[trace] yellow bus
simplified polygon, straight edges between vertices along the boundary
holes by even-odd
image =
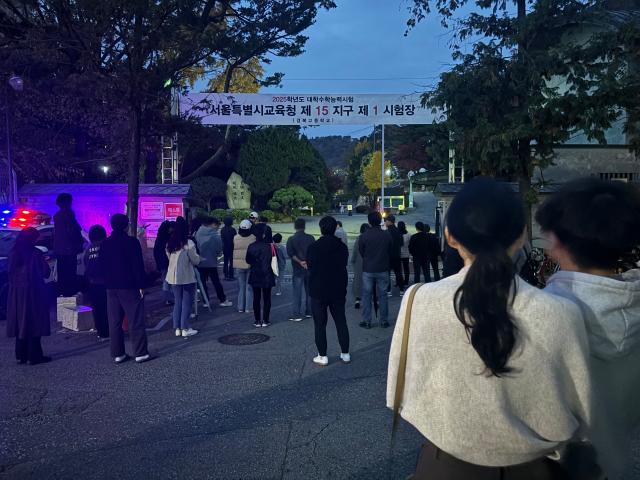
[[[392,195],[384,197],[384,210],[386,214],[399,214],[401,215],[406,213],[406,200],[404,195]],[[378,195],[377,200],[379,206],[381,198]]]

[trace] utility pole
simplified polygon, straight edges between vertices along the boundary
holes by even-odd
[[[384,210],[385,188],[385,133],[384,135],[385,130],[385,126],[386,125],[382,124],[381,129],[382,129],[381,136],[381,198],[380,203],[381,213],[384,217]]]

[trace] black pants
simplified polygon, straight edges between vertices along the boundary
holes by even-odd
[[[325,301],[313,298],[311,298],[311,306],[313,314],[315,333],[315,340],[319,355],[322,356],[327,356],[327,345],[326,328],[328,320],[327,309],[330,312],[335,324],[339,342],[342,353],[349,353],[349,343],[350,341],[345,312],[345,298],[337,300]]]
[[[401,258],[390,259],[390,266],[395,275],[396,281],[396,286],[402,290],[405,284],[403,277],[401,262]],[[388,291],[391,291],[391,281],[389,283]]]
[[[111,357],[117,357],[125,355],[124,334],[122,327],[123,320],[122,313],[122,309],[128,320],[129,328],[129,335],[134,351],[134,356],[145,356],[148,352],[144,308],[144,299],[139,290],[135,289],[107,289],[107,301],[110,337]]]
[[[540,459],[522,464],[505,467],[488,467],[471,464],[458,459],[442,451],[428,442],[423,447],[419,457],[416,473],[412,478],[416,480],[540,480],[568,480],[567,474],[559,464],[547,458]]]
[[[410,265],[409,258],[401,258],[401,264],[403,272],[403,286],[406,287],[409,285],[410,281]]]
[[[223,273],[225,279],[234,279],[233,256],[233,251],[229,252],[224,252],[223,257],[224,255],[223,264]]]
[[[58,295],[61,295],[67,297],[75,295],[78,291],[77,262],[77,255],[58,255],[56,259]]]
[[[41,337],[30,337],[22,339],[16,337],[16,343],[15,352],[17,360],[23,362],[37,362],[43,357],[43,353],[41,345]]]
[[[220,281],[218,273],[217,267],[202,267],[198,268],[206,297],[210,298],[209,296],[207,284],[208,279],[211,279],[212,282],[216,291],[217,296],[220,302],[221,303],[225,302],[226,298],[223,287]]]
[[[253,306],[255,322],[258,323],[269,323],[269,319],[271,306],[271,292],[272,288],[264,288],[252,287],[253,291]],[[264,303],[263,305],[262,314],[261,318],[261,300],[262,298]]]
[[[109,326],[107,308],[107,298],[106,287],[103,285],[89,284],[88,288],[89,298],[90,299],[93,312],[94,323],[98,336],[105,338],[109,337]]]
[[[432,258],[414,258],[415,283],[420,283],[420,274],[421,270],[426,282],[431,282],[431,277],[430,266],[433,270],[434,276],[434,281],[440,280],[440,275],[438,261],[438,257]]]

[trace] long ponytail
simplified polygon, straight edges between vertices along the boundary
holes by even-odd
[[[488,178],[477,178],[465,186],[456,196],[447,213],[447,228],[451,236],[475,257],[462,284],[454,296],[454,308],[457,316],[464,327],[471,344],[478,354],[490,375],[499,377],[512,371],[508,363],[517,342],[517,328],[509,311],[517,293],[516,273],[514,264],[507,251],[520,238],[525,225],[523,204],[508,187]]]
[[[515,269],[513,262],[504,249],[499,248],[489,252],[479,252],[469,269],[462,285],[457,291],[454,298],[454,305],[457,317],[465,327],[469,340],[491,374],[498,377],[512,370],[507,364],[515,345],[517,328],[509,313],[509,308],[512,304],[516,294]]]

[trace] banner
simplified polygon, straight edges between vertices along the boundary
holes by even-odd
[[[180,111],[182,115],[199,119],[203,125],[358,125],[381,124],[430,124],[435,122],[437,117],[430,109],[422,107],[420,94],[350,94],[346,95],[324,94],[285,94],[277,95],[267,94],[203,93],[191,93],[180,96]]]

